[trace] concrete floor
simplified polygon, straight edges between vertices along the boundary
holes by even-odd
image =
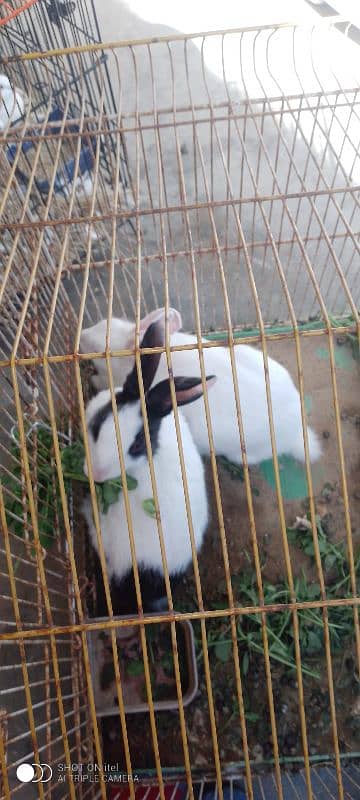
[[[219,202],[211,215],[206,207],[189,216],[196,266],[203,329],[225,327],[225,298],[221,282],[221,268],[224,272],[233,325],[252,324],[258,321],[244,253],[235,249],[220,260],[214,249],[214,227],[220,247],[240,245],[239,222],[246,242],[264,322],[289,319],[289,309],[270,247],[254,246],[254,242],[269,242],[266,221],[279,244],[278,253],[298,319],[306,319],[320,310],[310,278],[306,257],[314,270],[329,314],[348,313],[349,305],[336,269],[336,257],[347,278],[349,288],[358,303],[357,263],[353,260],[353,242],[347,238],[333,241],[332,248],[324,239],[344,230],[339,222],[339,207],[352,231],[359,226],[359,211],[350,194],[338,194],[333,202],[325,195],[328,187],[340,188],[359,179],[359,169],[353,158],[357,118],[349,121],[345,111],[336,112],[341,124],[333,124],[331,112],[316,113],[304,110],[298,114],[298,99],[290,114],[275,118],[261,113],[268,107],[253,103],[254,121],[204,123],[204,111],[195,111],[198,145],[194,145],[194,128],[189,123],[190,111],[162,114],[159,119],[169,125],[158,135],[152,117],[141,117],[142,124],[149,123],[139,148],[139,138],[130,129],[125,136],[132,171],[139,208],[176,207],[183,202],[206,205],[209,199]],[[243,112],[245,92],[256,98],[280,94],[280,90],[288,95],[339,88],[328,64],[329,49],[337,54],[333,62],[344,86],[355,85],[352,71],[355,61],[348,58],[350,50],[358,57],[358,46],[345,40],[341,33],[325,34],[313,43],[314,61],[311,65],[309,32],[295,42],[295,70],[292,31],[282,31],[269,41],[269,65],[265,64],[265,40],[246,33],[242,41],[242,74],[240,78],[239,38],[226,38],[223,63],[220,39],[210,38],[201,52],[201,39],[189,41],[185,51],[183,42],[117,50],[121,84],[121,106],[124,113],[153,111],[155,103],[158,110],[232,102],[234,111]],[[260,0],[241,10],[227,1],[218,8],[201,3],[168,4],[159,0],[149,4],[141,0],[100,2],[95,0],[103,40],[127,40],[200,30],[284,22],[289,18],[289,3],[279,1],[270,4]],[[174,211],[170,214],[141,218],[142,255],[157,256],[149,267],[143,266],[143,286],[146,305],[164,304],[163,261],[165,252],[180,253],[188,249],[188,234],[182,213]],[[188,257],[178,256],[168,265],[170,302],[181,310],[185,327],[194,328],[193,289]],[[326,192],[312,204],[307,200],[287,199],[285,216],[283,201],[241,204],[238,218],[223,205],[232,190],[234,198],[297,194],[305,188],[308,192],[320,188]],[[319,22],[319,14],[304,0],[291,3],[291,17],[307,25]],[[297,237],[287,211],[295,218],[300,237],[320,237],[320,242],[306,242],[306,255],[294,241]],[[118,67],[112,55],[108,63],[115,95],[119,90]],[[177,155],[177,139],[181,149],[180,164]],[[127,293],[118,276],[122,296]],[[203,167],[199,162],[199,149],[204,159]],[[108,312],[105,304],[100,313]]]

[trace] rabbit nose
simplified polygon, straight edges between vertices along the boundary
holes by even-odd
[[[105,479],[105,475],[104,471],[105,470],[100,467],[96,466],[92,464],[92,475],[94,482],[98,483],[102,483]],[[88,467],[86,461],[84,463],[84,473],[88,478],[89,476],[89,472]]]
[[[105,480],[105,475],[103,471],[101,470],[94,470],[93,468],[93,478],[96,484],[97,483],[103,483]]]

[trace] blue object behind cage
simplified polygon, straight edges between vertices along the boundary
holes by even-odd
[[[90,173],[93,169],[95,161],[96,137],[87,132],[80,137],[82,143],[80,153],[78,167],[76,177]],[[71,158],[63,164],[56,174],[54,184],[54,193],[64,193],[74,179],[77,159]],[[48,120],[49,126],[45,128],[44,134],[58,134],[61,130],[61,125],[57,126],[49,123],[61,122],[64,115],[62,109],[57,107],[50,114]],[[37,130],[29,130],[28,134],[33,139],[24,141],[20,144],[22,154],[27,154],[36,144]],[[7,158],[12,165],[18,152],[19,144],[13,143],[8,146],[7,151]],[[35,179],[37,189],[44,195],[48,194],[50,187],[49,181]],[[28,177],[24,171],[17,168],[16,172],[17,178],[26,186],[28,182]],[[67,131],[74,133],[80,132],[80,126],[75,123],[67,126]]]

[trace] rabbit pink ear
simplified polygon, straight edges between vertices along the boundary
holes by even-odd
[[[141,340],[149,326],[153,323],[161,320],[165,326],[165,308],[163,307],[151,312],[140,321],[140,340]],[[169,331],[170,335],[181,329],[182,325],[182,319],[180,313],[175,309],[169,308],[168,316],[169,324]]]

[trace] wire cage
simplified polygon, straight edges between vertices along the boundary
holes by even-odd
[[[48,64],[47,71],[33,69],[30,100],[23,91],[16,94],[15,108],[4,106],[1,122],[2,130],[8,121],[12,126],[25,117],[27,110],[31,107],[31,121],[35,123],[43,121],[45,114],[49,124],[62,121],[66,102],[66,119],[69,126],[71,118],[78,119],[81,109],[86,118],[86,129],[91,130],[94,118],[98,119],[100,94],[102,93],[102,112],[104,129],[110,125],[106,141],[101,139],[100,161],[103,182],[113,182],[113,158],[109,156],[109,151],[115,156],[117,144],[111,121],[116,112],[116,104],[107,63],[107,52],[100,52],[96,58],[85,49],[80,55],[68,55],[65,65],[60,58]],[[48,0],[40,2],[17,4],[1,6],[1,55],[7,57],[21,53],[59,49],[92,44],[101,41],[99,24],[93,3]],[[84,142],[77,177],[77,187],[87,198],[91,193],[94,162],[91,138]],[[131,208],[132,204],[130,182],[125,146],[120,134],[120,156],[117,160],[124,200]],[[54,192],[65,193],[73,178],[73,164],[71,160],[64,165],[64,173],[58,177]],[[22,181],[26,184],[31,165],[31,141],[26,142],[23,149],[23,162]],[[23,88],[26,84],[28,77],[22,65],[18,62],[14,78]],[[48,181],[43,181],[39,188],[44,201],[48,190]],[[98,67],[102,63],[101,80]],[[12,159],[12,153],[8,150],[8,158]],[[71,130],[77,130],[75,121]],[[6,119],[6,109],[10,120]]]
[[[25,119],[4,131],[1,155],[1,411],[0,415],[1,609],[0,655],[1,663],[0,754],[3,796],[70,798],[134,796],[140,779],[156,782],[156,796],[169,797],[166,779],[176,780],[170,796],[209,797],[208,787],[221,798],[359,797],[360,778],[356,741],[359,728],[359,418],[359,76],[355,74],[358,51],[329,20],[315,28],[272,26],[117,43],[81,45],[59,52],[11,54],[2,63],[11,85],[21,87],[28,99]],[[168,612],[143,615],[138,565],[133,557],[139,614],[118,618],[101,532],[100,502],[93,479],[85,412],[91,388],[90,362],[103,367],[115,411],[114,358],[135,360],[141,376],[141,320],[157,308],[165,308],[165,338],[161,347],[144,351],[166,353],[193,562],[179,587],[166,580]],[[203,390],[208,442],[207,475],[210,521],[201,551],[196,551],[179,413],[175,400],[172,361],[195,351]],[[260,354],[271,446],[270,458],[258,464],[247,454],[242,388],[236,372],[248,344]],[[225,346],[231,376],[238,459],[234,464],[215,451],[205,372],[207,355]],[[287,367],[299,389],[305,464],[298,464],[277,450],[269,364],[272,357]],[[117,635],[132,627],[139,631],[147,715],[125,714]],[[177,708],[169,714],[156,712],[150,630],[160,622],[168,627]],[[99,717],[90,665],[90,636],[99,631],[108,637],[118,713],[105,722]],[[63,448],[83,438],[99,552],[97,562],[80,511],[82,484],[74,482],[64,466]],[[179,659],[179,622],[192,621],[199,677],[198,697],[186,708]],[[40,120],[31,118],[41,85],[52,86],[52,76],[62,73],[62,118],[52,119],[52,94]],[[148,426],[143,422],[156,525],[162,546],[161,506]],[[111,317],[125,318],[135,324],[133,345],[117,347],[109,337]],[[120,425],[114,424],[130,542],[134,541]],[[99,349],[81,348],[81,332],[104,318],[109,332]],[[93,152],[92,183],[84,204],[77,185],[84,146]],[[183,329],[196,335],[191,344],[174,344],[169,325],[171,307],[181,313]],[[124,200],[120,178],[123,142],[132,176],[133,209]],[[320,462],[310,463],[308,420],[322,441]],[[96,110],[89,119],[85,54],[92,64],[91,93]],[[23,763],[39,765],[25,785],[16,772]],[[114,114],[105,106],[108,73],[115,97]],[[105,180],[101,156],[105,147],[113,181]],[[107,619],[97,620],[102,582]],[[63,176],[70,161],[73,171],[65,192]],[[100,257],[94,253],[100,235],[105,243]],[[142,414],[147,419],[144,391],[140,388]],[[74,88],[72,65],[77,64],[79,80]],[[121,788],[108,778],[113,767]],[[254,419],[261,399],[253,395]],[[135,234],[124,222],[132,218]]]
[[[6,25],[13,19],[33,5],[38,0],[28,0],[23,3],[19,1],[12,3],[7,2],[2,4],[0,15],[0,22],[1,26]]]

